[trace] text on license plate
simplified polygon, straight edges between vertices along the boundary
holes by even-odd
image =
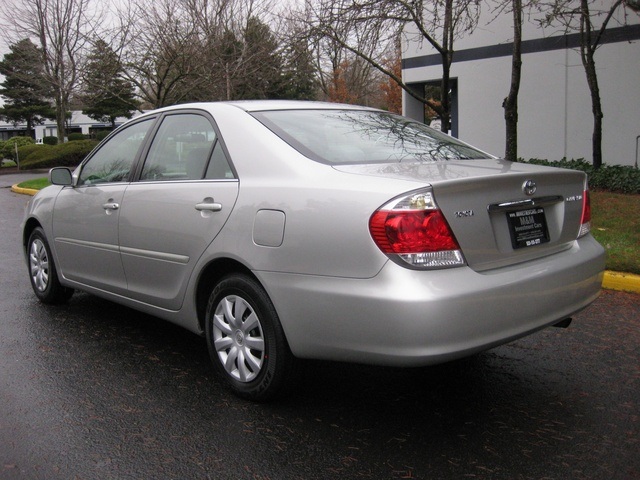
[[[539,245],[543,243],[549,242],[549,237],[544,209],[540,207],[526,210],[507,212],[507,217],[512,243],[514,249]]]

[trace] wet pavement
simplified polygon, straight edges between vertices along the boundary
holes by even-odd
[[[31,292],[21,251],[18,229],[27,197],[10,192],[4,174],[0,181],[0,479],[16,479],[334,479],[467,478],[496,479],[640,479],[640,295],[606,291],[592,307],[576,316],[568,329],[550,329],[468,359],[431,368],[391,369],[317,362],[305,362],[299,382],[284,400],[262,406],[235,399],[214,376],[203,339],[162,321],[85,294],[76,294],[67,306],[49,307],[39,304]]]

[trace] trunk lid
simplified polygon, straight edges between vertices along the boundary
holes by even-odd
[[[570,247],[576,239],[580,228],[586,177],[583,172],[491,159],[430,163],[401,163],[334,166],[337,170],[347,173],[378,176],[405,180],[414,184],[406,190],[432,185],[435,199],[452,230],[470,267],[478,272],[505,267],[556,253]]]

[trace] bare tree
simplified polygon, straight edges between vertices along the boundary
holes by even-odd
[[[453,42],[462,34],[471,30],[476,26],[480,9],[478,0],[436,0],[432,1],[416,0],[409,2],[405,0],[307,0],[304,11],[300,15],[309,27],[309,32],[319,38],[327,38],[368,63],[400,85],[408,94],[432,108],[440,117],[442,131],[449,131],[451,122],[450,91],[450,70],[454,53]],[[441,55],[442,73],[439,100],[431,99],[417,93],[405,83],[399,75],[383,61],[385,48],[396,41],[400,35],[405,35],[408,40],[418,42],[426,42]]]
[[[618,9],[627,7],[637,13],[640,11],[638,0],[613,0],[607,7],[603,8],[603,2],[592,0],[557,0],[551,4],[542,4],[543,8],[550,9],[544,22],[548,24],[559,23],[568,31],[577,31],[580,36],[580,42],[579,49],[582,63],[585,70],[587,82],[591,96],[592,110],[594,124],[592,136],[592,155],[594,168],[599,168],[602,164],[602,140],[603,112],[595,60],[595,53],[602,43],[608,27]],[[626,20],[626,15],[621,16]]]
[[[190,100],[190,94],[202,87],[199,83],[202,51],[195,28],[178,4],[170,0],[136,0],[122,5],[118,13],[119,24],[111,41],[120,57],[120,61],[124,67],[126,79],[134,84],[143,103],[148,108],[156,108]]]
[[[196,27],[201,41],[205,46],[203,62],[205,69],[207,87],[204,92],[212,98],[229,100],[240,98],[264,98],[274,95],[282,68],[280,53],[280,39],[276,37],[270,26],[275,19],[272,14],[273,7],[271,0],[184,0],[187,14]]]
[[[59,141],[64,141],[66,129],[65,124],[70,101],[78,82],[80,57],[86,44],[85,33],[93,28],[93,17],[95,13],[90,10],[90,0],[4,0],[0,5],[0,15],[5,35],[21,38],[31,38],[37,43],[42,52],[42,61],[44,69],[44,80],[50,88],[56,111],[56,122]]]
[[[513,19],[513,36],[512,63],[510,89],[507,96],[504,98],[503,103],[505,122],[505,159],[512,161],[517,161],[518,141],[518,97],[521,79],[522,59],[522,47],[523,4],[521,0],[507,0],[497,8],[497,14],[500,15],[510,11]]]
[[[135,84],[143,101],[151,108],[189,101],[216,100],[269,96],[281,73],[277,54],[279,43],[267,24],[270,8],[270,0],[133,0],[133,3],[123,4],[119,12],[120,24],[118,37],[123,62],[128,73],[128,79]]]
[[[369,103],[373,91],[377,82],[374,76],[375,67],[344,46],[349,42],[350,26],[347,22],[332,22],[330,35],[325,34],[313,19],[318,17],[321,13],[318,7],[322,6],[310,1],[305,5],[306,11],[292,11],[288,20],[291,24],[297,25],[295,34],[305,39],[312,50],[321,98],[331,101],[345,103]],[[353,38],[357,44],[356,49],[368,57],[374,56],[378,46],[374,43],[365,43]]]

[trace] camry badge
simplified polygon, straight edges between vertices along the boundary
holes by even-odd
[[[537,187],[536,183],[532,180],[527,180],[523,183],[522,187],[523,191],[526,195],[531,196],[536,192],[537,188]]]

